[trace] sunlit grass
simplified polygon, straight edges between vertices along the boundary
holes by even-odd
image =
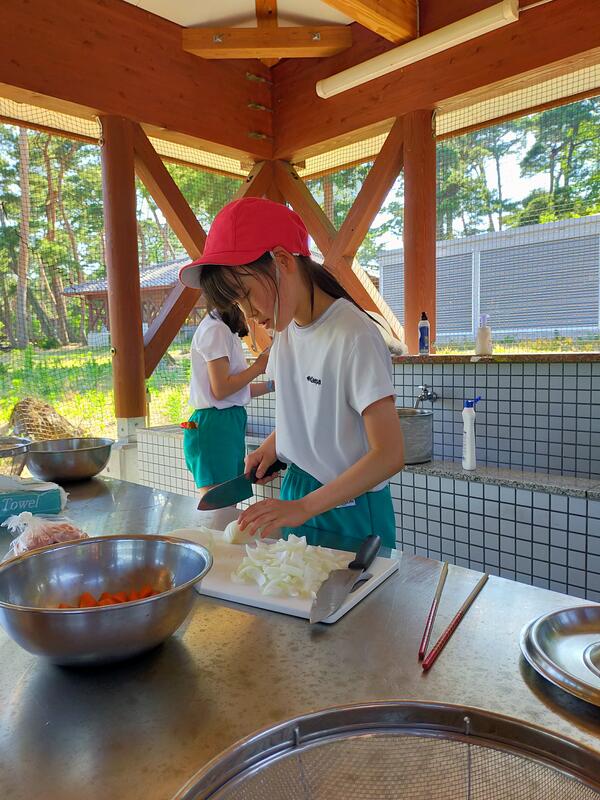
[[[542,353],[596,352],[600,351],[600,337],[570,337],[556,336],[556,337],[524,339],[516,339],[509,337],[494,339],[493,344],[493,353],[498,355],[507,354]],[[474,343],[470,340],[463,340],[436,345],[436,354],[442,355],[474,353]]]
[[[72,347],[55,350],[39,350],[29,347],[22,351],[14,350],[0,355],[0,425],[7,423],[14,405],[21,399],[30,396],[43,400],[51,405],[72,424],[87,434],[115,436],[116,430],[112,384],[111,355],[108,348],[96,349]],[[189,417],[190,411],[187,405],[190,374],[189,343],[171,345],[168,358],[163,360],[147,383],[150,401],[150,421],[152,425],[179,423]]]

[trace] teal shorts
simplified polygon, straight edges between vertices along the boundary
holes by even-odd
[[[309,544],[355,552],[362,541],[370,534],[378,534],[381,538],[383,547],[395,548],[395,518],[389,485],[378,491],[368,492],[356,498],[351,505],[332,509],[307,521],[303,526],[296,528],[285,528],[281,531],[284,539],[291,534],[305,536]],[[282,483],[280,497],[284,500],[296,500],[323,486],[316,479],[292,463],[286,471]]]
[[[197,488],[215,485],[234,478],[244,472],[245,448],[245,438],[247,419],[246,409],[241,405],[223,409],[211,408],[197,410],[190,416],[190,421],[196,423],[196,429],[185,429],[183,445],[185,459],[187,467],[192,474]]]

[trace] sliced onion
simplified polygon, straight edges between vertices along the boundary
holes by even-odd
[[[263,595],[314,598],[319,587],[332,570],[347,567],[347,556],[319,546],[308,545],[305,537],[290,536],[286,541],[282,539],[270,544],[260,542],[246,546],[246,555],[231,576],[235,583],[257,584]]]

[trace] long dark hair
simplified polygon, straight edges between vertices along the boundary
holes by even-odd
[[[216,308],[209,309],[209,315],[214,318],[219,318],[226,324],[233,334],[237,334],[241,339],[249,334],[249,330],[247,326],[245,316],[236,304],[232,304],[228,308],[218,309],[218,316],[215,314]]]
[[[237,308],[237,302],[247,296],[247,292],[241,280],[241,276],[246,275],[268,281],[277,293],[278,288],[275,276],[274,258],[269,251],[256,260],[246,265],[234,268],[215,265],[205,265],[200,273],[200,286],[206,298],[209,309],[216,309],[223,316],[227,309],[233,306]],[[309,286],[312,312],[314,308],[314,290],[316,286],[333,299],[346,299],[362,311],[360,307],[326,268],[308,256],[299,255],[295,257]]]

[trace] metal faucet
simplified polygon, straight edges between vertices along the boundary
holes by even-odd
[[[413,408],[418,409],[420,404],[424,401],[428,401],[435,402],[438,398],[437,393],[429,389],[429,388],[426,384],[418,387],[420,391],[419,395],[416,397]]]

